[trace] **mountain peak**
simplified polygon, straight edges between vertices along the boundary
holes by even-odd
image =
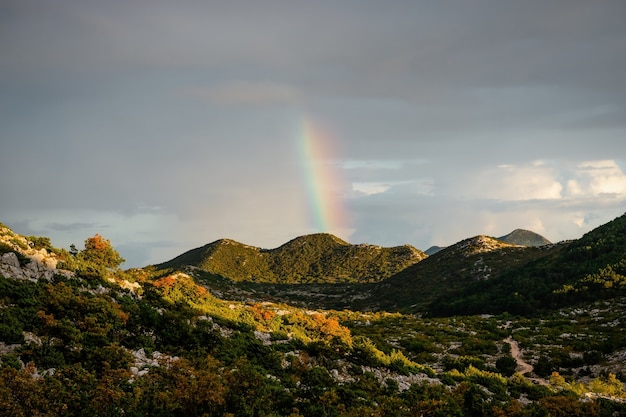
[[[438,252],[444,249],[445,249],[445,247],[433,245],[423,252],[429,256],[433,255]]]
[[[285,249],[287,248],[296,246],[297,247],[305,244],[309,244],[331,246],[335,246],[339,245],[343,246],[347,246],[350,244],[345,241],[334,235],[329,233],[315,233],[297,237],[291,240],[277,248],[275,250]]]
[[[498,238],[500,240],[504,242],[524,246],[541,246],[551,244],[549,240],[542,236],[534,232],[528,230],[522,229],[516,229],[508,234]]]

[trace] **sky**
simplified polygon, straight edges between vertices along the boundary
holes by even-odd
[[[49,236],[56,247],[82,246],[86,238],[100,232],[127,259],[123,267],[138,267],[165,261],[191,249],[224,237],[269,250],[305,233],[330,232],[349,242],[390,246],[410,244],[424,251],[432,245],[446,246],[475,235],[502,236],[517,228],[529,229],[554,242],[574,239],[626,212],[626,3],[622,0],[528,0],[515,2],[470,0],[199,1],[131,0],[0,0],[0,221],[22,235]]]

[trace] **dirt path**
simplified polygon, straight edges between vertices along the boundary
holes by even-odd
[[[517,341],[513,340],[511,336],[503,340],[511,346],[511,355],[516,362],[519,370],[519,373],[523,375],[529,373],[533,371],[533,366],[526,362],[521,358],[521,352],[518,345]]]
[[[520,350],[517,342],[510,336],[502,341],[511,345],[511,355],[516,362],[519,373],[523,375],[533,372],[533,366],[522,359],[522,354]],[[549,383],[546,379],[537,377],[528,378],[528,380],[540,385],[549,386]]]

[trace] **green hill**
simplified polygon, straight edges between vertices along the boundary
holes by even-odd
[[[223,239],[189,251],[167,262],[157,265],[158,269],[182,269],[189,266],[236,281],[289,284],[288,283],[360,283],[380,281],[425,258],[424,253],[409,245],[387,248],[366,244],[352,245],[332,235],[322,233],[298,237],[277,248],[268,250],[246,245],[230,240]]]

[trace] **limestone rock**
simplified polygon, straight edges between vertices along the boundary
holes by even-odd
[[[20,268],[20,265],[19,260],[17,256],[14,252],[8,252],[1,255],[0,259],[0,263],[7,266],[7,267],[11,267]]]

